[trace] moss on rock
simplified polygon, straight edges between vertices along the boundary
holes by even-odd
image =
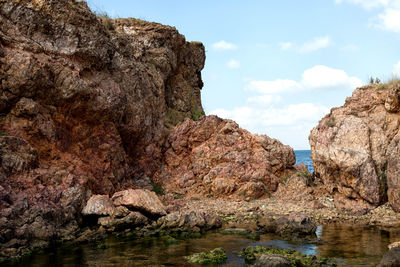
[[[193,254],[187,257],[188,261],[192,263],[203,264],[208,264],[212,263],[216,264],[220,264],[225,262],[227,258],[225,251],[221,248],[216,248],[216,249],[209,251],[198,253]]]
[[[255,263],[256,259],[263,255],[281,255],[288,259],[292,266],[305,266],[310,267],[331,266],[336,266],[336,263],[332,260],[327,258],[319,257],[312,255],[306,255],[299,252],[295,250],[289,249],[284,249],[272,246],[250,246],[245,248],[244,248],[240,254],[240,256],[244,257],[247,263]]]

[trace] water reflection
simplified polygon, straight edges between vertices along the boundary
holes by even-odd
[[[357,266],[374,266],[378,264],[383,254],[388,250],[387,246],[391,243],[400,240],[400,233],[399,229],[385,230],[374,227],[359,227],[351,225],[345,225],[331,224],[324,227],[321,233],[321,238],[324,242],[318,246],[318,254],[325,257],[343,258],[346,265]]]
[[[342,266],[375,266],[387,250],[387,244],[400,240],[400,230],[393,230],[387,231],[372,227],[358,227],[350,225],[341,225],[331,224],[317,228],[317,236],[323,242],[290,242],[284,241],[273,235],[264,235],[257,242],[238,236],[221,235],[217,233],[211,233],[199,239],[182,240],[175,244],[167,245],[163,240],[151,239],[134,240],[111,238],[106,240],[102,250],[97,245],[89,244],[73,247],[62,247],[50,250],[46,254],[35,255],[11,266],[196,266],[186,262],[184,256],[194,253],[219,247],[223,247],[228,254],[228,261],[224,266],[244,266],[243,260],[236,255],[243,248],[250,245],[274,245],[284,248],[290,248],[298,250],[304,253],[336,258]]]

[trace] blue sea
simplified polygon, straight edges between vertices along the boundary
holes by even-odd
[[[309,150],[295,150],[294,153],[295,151],[296,160],[296,164],[303,163],[307,166],[309,171],[312,173],[314,172],[314,171],[311,158],[310,155],[311,155],[311,151]]]

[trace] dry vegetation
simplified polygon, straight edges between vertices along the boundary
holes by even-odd
[[[371,76],[370,81],[370,86],[371,86],[376,90],[386,90],[394,88],[400,88],[400,78],[398,77],[394,77],[384,83],[383,84],[379,78],[377,78],[374,80]]]

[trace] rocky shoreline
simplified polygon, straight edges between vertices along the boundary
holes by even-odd
[[[315,231],[315,225],[336,222],[392,228],[400,226],[398,178],[398,136],[400,116],[400,83],[396,81],[383,85],[371,85],[356,89],[343,107],[333,109],[310,134],[310,141],[315,174],[310,174],[304,164],[295,165],[296,159],[293,149],[268,136],[251,134],[233,121],[205,115],[201,103],[200,90],[204,86],[200,75],[205,63],[205,48],[200,42],[189,42],[173,27],[135,19],[114,19],[93,14],[84,1],[66,0],[0,0],[0,261],[22,256],[52,244],[91,242],[116,233],[139,238],[149,236],[161,237],[172,242],[176,238],[196,237],[212,229],[225,229],[225,233],[244,234],[256,239],[258,231],[271,231],[280,235],[294,237]]]

